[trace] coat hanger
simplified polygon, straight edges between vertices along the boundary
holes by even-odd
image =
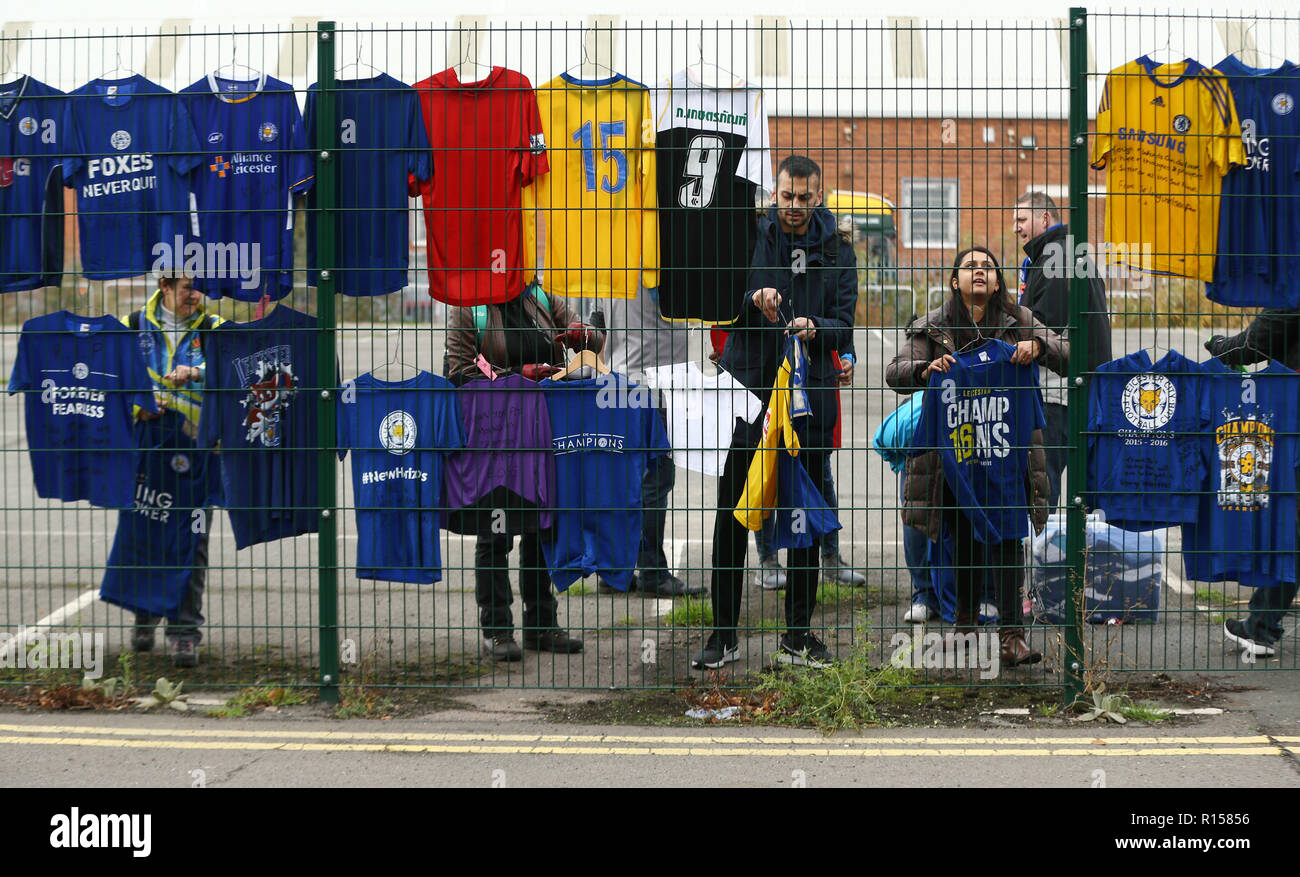
[[[123,67],[123,64],[120,50],[116,52],[116,62],[117,66],[100,74],[99,79],[105,80],[122,79],[131,77],[136,75],[135,71],[130,68]]]
[[[584,350],[577,353],[561,371],[551,376],[551,380],[558,381],[564,379],[578,370],[585,367],[592,367],[600,374],[609,374],[612,370],[605,363],[599,354],[589,350]]]
[[[485,79],[491,74],[492,68],[479,62],[478,56],[479,33],[476,26],[472,31],[467,32],[461,31],[458,35],[458,40],[460,51],[460,59],[452,68],[460,82],[476,82]]]
[[[743,78],[714,64],[705,61],[703,42],[705,37],[701,34],[697,46],[697,57],[693,63],[687,67],[688,81],[693,81],[704,87],[712,89],[724,89],[744,87],[746,84]]]
[[[371,65],[363,63],[361,59],[363,43],[359,37],[356,44],[356,55],[353,63],[343,66],[336,71],[336,78],[344,80],[356,80],[364,78],[373,78],[380,75],[380,71]]]
[[[1167,22],[1166,38],[1164,44],[1146,53],[1147,57],[1161,66],[1177,63],[1185,59],[1185,53],[1174,53],[1172,46],[1172,19]]]
[[[16,66],[17,54],[16,46],[11,59],[6,45],[7,41],[0,38],[0,85],[8,85],[17,84],[29,75]],[[11,61],[16,65],[12,68],[8,65]]]
[[[1275,70],[1280,68],[1288,63],[1287,59],[1278,57],[1260,50],[1253,38],[1253,34],[1258,22],[1251,23],[1242,34],[1241,41],[1241,48],[1232,53],[1244,64],[1246,64],[1243,55],[1248,52],[1253,54],[1252,62],[1246,66],[1260,68],[1262,63]]]
[[[388,360],[379,366],[371,370],[371,374],[379,380],[390,383],[407,381],[419,375],[421,369],[405,361],[403,353],[404,345],[404,334],[399,329],[397,345],[393,348]],[[396,376],[392,373],[395,366],[399,370]]]
[[[572,76],[576,72],[576,78],[585,80],[613,78],[617,73],[610,67],[592,58],[589,48],[589,39],[594,39],[598,31],[594,27],[584,32],[582,39],[581,59],[578,65],[570,68],[564,72]]]
[[[219,67],[212,71],[211,76],[240,81],[260,80],[263,76],[262,72],[251,67],[237,62],[237,42],[232,47],[230,63]]]

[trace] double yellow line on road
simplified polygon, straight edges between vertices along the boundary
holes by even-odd
[[[219,728],[176,729],[99,725],[46,725],[0,724],[0,745],[32,745],[169,750],[210,750],[591,756],[844,757],[854,758],[933,757],[1151,756],[1162,757],[1282,755],[1288,752],[1300,757],[1300,737],[1232,736],[1122,736],[1102,738],[1085,735],[1039,735],[1017,739],[983,736],[866,736],[842,737],[697,734],[509,734],[482,732],[455,733],[267,730]]]

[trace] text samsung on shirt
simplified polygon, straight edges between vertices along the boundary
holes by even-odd
[[[111,156],[89,160],[87,164],[88,179],[94,180],[96,176],[105,177],[143,173],[154,169],[153,154],[144,153]],[[157,177],[152,175],[145,177],[136,177],[129,179],[120,179],[109,182],[88,183],[82,187],[82,197],[91,198],[104,195],[153,189],[157,187]]]

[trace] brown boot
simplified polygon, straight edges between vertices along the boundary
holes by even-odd
[[[1001,660],[1005,665],[1014,666],[1037,663],[1042,660],[1042,653],[1033,650],[1029,647],[1022,631],[1014,628],[1002,627],[998,632],[1001,645]]]

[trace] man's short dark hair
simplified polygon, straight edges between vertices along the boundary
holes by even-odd
[[[1036,190],[1027,192],[1019,197],[1016,202],[1017,207],[1027,205],[1033,213],[1047,212],[1053,221],[1060,223],[1061,219],[1060,210],[1053,198],[1045,192]]]
[[[784,172],[791,178],[810,178],[814,176],[821,180],[821,170],[817,163],[807,156],[799,155],[790,155],[781,162],[778,168],[777,176]]]

